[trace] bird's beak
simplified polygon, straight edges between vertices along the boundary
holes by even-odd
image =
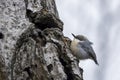
[[[72,33],[71,33],[74,38],[76,38],[76,36]]]

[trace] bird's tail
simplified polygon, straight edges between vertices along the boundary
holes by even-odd
[[[96,60],[98,59],[94,59],[95,64],[99,65],[98,61]]]
[[[95,63],[95,64],[99,65],[99,64],[96,57],[95,52],[94,55],[90,54],[91,58]]]

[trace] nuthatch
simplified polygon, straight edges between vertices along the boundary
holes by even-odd
[[[73,34],[72,34],[74,38],[72,42],[71,43],[71,47],[70,45],[73,55],[77,57],[75,58],[82,60],[87,59],[91,59],[98,65],[99,65],[97,61],[96,55],[91,45],[92,45],[92,41],[91,43],[87,38],[82,35],[76,35],[76,36]]]

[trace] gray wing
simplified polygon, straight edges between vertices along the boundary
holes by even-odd
[[[85,41],[79,43],[81,46],[90,56],[95,62],[97,65],[98,63],[96,57],[96,55],[90,43],[91,42]]]

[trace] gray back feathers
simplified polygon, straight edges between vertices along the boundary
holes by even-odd
[[[95,63],[98,64],[97,60],[96,55],[91,45],[94,44],[88,40],[85,36],[81,35],[76,35],[72,34],[74,38],[78,40],[79,45],[77,46],[79,46],[78,49],[80,47],[89,55],[90,59],[94,60]]]
[[[85,41],[83,41],[79,43],[82,48],[88,53],[92,60],[93,59],[97,65],[98,63],[96,57],[96,55],[90,43],[91,42]]]

